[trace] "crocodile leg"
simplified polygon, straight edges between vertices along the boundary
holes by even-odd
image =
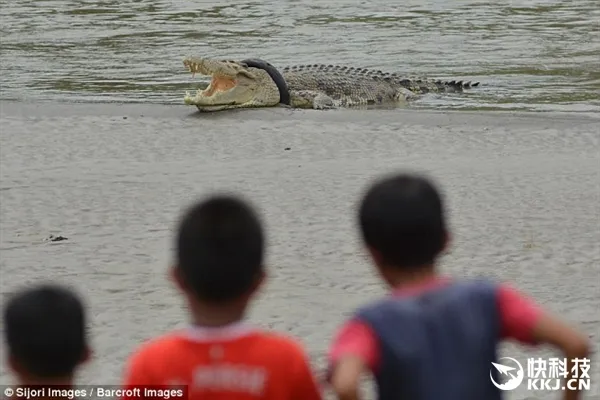
[[[317,110],[333,109],[336,108],[335,100],[319,91],[305,90],[299,90],[290,92],[291,98],[291,104],[293,107],[309,109],[310,108]]]
[[[406,103],[411,100],[413,100],[419,97],[419,96],[410,90],[402,87],[398,88],[394,96],[395,101],[398,103],[402,104]]]

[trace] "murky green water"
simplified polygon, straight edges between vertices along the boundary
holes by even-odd
[[[413,105],[422,108],[489,109],[548,111],[600,112],[600,2],[596,0],[525,0],[503,1],[455,0],[407,0],[400,2],[377,0],[316,1],[300,0],[231,0],[226,3],[184,0],[114,0],[96,1],[74,0],[1,0],[1,98],[26,101],[147,102],[168,104],[181,103],[184,92],[199,85],[184,69],[181,61],[185,55],[225,56],[229,58],[261,57],[278,66],[296,63],[346,63],[439,78],[479,80],[483,85],[465,95],[427,96]]]

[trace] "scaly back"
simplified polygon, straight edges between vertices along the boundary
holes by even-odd
[[[382,83],[405,88],[417,94],[432,92],[460,92],[464,89],[478,86],[479,82],[474,83],[459,81],[446,81],[417,77],[406,77],[396,73],[386,72],[379,70],[364,68],[335,65],[317,64],[307,65],[297,65],[284,67],[281,71],[291,88],[299,84],[311,82],[320,82],[319,86],[329,86],[327,83],[335,81],[344,84],[375,82]],[[297,88],[300,89],[310,89],[309,87]]]

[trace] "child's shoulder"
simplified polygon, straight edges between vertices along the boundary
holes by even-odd
[[[252,347],[259,348],[262,354],[274,353],[282,357],[288,356],[297,357],[304,356],[305,352],[305,348],[302,342],[293,336],[283,333],[275,331],[260,329],[255,329],[245,337],[255,342]],[[159,354],[162,358],[170,353],[177,353],[181,351],[187,351],[186,347],[189,343],[186,337],[185,331],[173,331],[149,339],[139,345],[132,354],[132,358],[149,358]]]

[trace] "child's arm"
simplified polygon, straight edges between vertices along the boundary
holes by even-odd
[[[368,370],[361,357],[349,354],[341,357],[335,364],[335,366],[331,372],[330,383],[336,395],[339,400],[360,400],[359,393],[360,389],[359,384],[362,374]]]
[[[344,325],[333,342],[329,357],[328,381],[339,400],[359,400],[360,379],[363,373],[371,371],[375,369],[378,362],[379,350],[375,335],[367,325],[359,321],[353,320]]]
[[[498,301],[502,318],[503,337],[514,339],[522,343],[531,344],[552,344],[563,352],[568,361],[567,370],[569,374],[566,380],[572,379],[573,359],[589,357],[589,341],[588,337],[570,326],[561,320],[544,311],[531,300],[516,290],[508,286],[502,286],[499,291]],[[574,400],[579,398],[579,390],[565,390],[564,400]]]
[[[572,375],[579,376],[578,374],[573,374],[574,364],[573,360],[579,358],[579,359],[588,358],[590,351],[590,346],[588,337],[570,326],[561,320],[547,313],[542,313],[533,327],[532,332],[532,337],[540,343],[545,343],[553,345],[561,350],[567,359],[567,371],[568,375],[565,379],[565,388],[573,385],[567,386],[566,382],[572,379],[577,379]],[[567,389],[564,394],[563,400],[574,400],[579,399],[580,394],[579,385],[575,384],[576,389],[572,390]]]

